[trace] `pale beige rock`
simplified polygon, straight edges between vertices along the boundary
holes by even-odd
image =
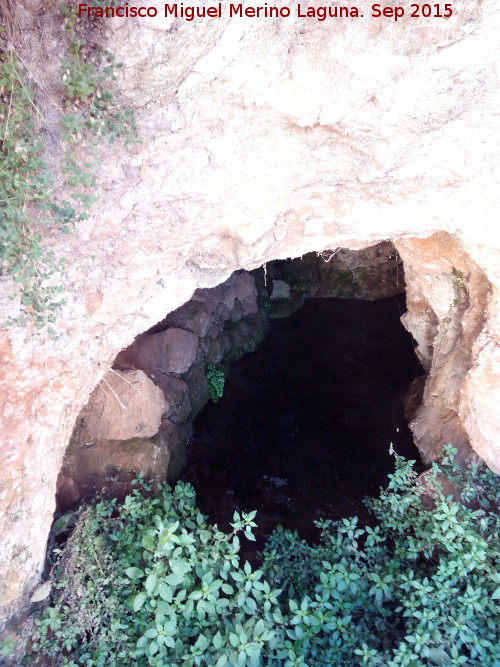
[[[50,594],[52,585],[51,586],[51,582],[46,582],[40,586],[35,590],[30,599],[30,602],[34,603],[35,602],[40,602],[48,598]]]
[[[461,395],[460,408],[464,427],[469,437],[474,444],[475,451],[487,464],[494,471],[500,475],[500,411],[498,407],[500,403],[500,347],[484,332],[478,338],[474,346],[474,362],[466,377]]]
[[[472,434],[464,417],[463,393],[466,385],[473,382],[468,375],[473,363],[473,348],[484,324],[491,293],[491,284],[482,269],[468,256],[459,242],[449,234],[439,233],[425,239],[401,240],[396,246],[404,261],[407,286],[407,301],[408,311],[401,319],[418,343],[417,353],[428,374],[423,394],[423,401],[410,425],[416,442],[425,460],[433,460],[445,444],[451,443],[461,449],[461,460],[471,459],[470,444],[477,453],[492,446],[491,433],[498,430],[497,411],[493,409],[494,392],[488,391],[488,382],[481,387],[476,380],[474,384],[484,408],[479,419],[473,421],[482,425]],[[490,378],[496,374],[497,382],[500,375],[500,365],[492,354],[487,360],[491,363]],[[489,457],[489,464],[495,459],[493,451]]]
[[[454,2],[452,20],[406,18],[399,22],[370,18],[319,22],[294,16],[289,20],[245,19],[165,23],[118,20],[108,24],[108,47],[125,65],[117,81],[116,100],[135,108],[143,143],[127,149],[119,144],[103,148],[94,213],[68,236],[48,239],[53,250],[68,261],[62,285],[66,303],[58,318],[58,338],[27,336],[19,326],[0,330],[1,379],[0,390],[0,535],[0,621],[8,616],[13,602],[39,582],[54,505],[56,481],[77,416],[121,349],[192,297],[194,290],[222,283],[235,269],[254,268],[268,261],[336,247],[364,248],[386,238],[395,241],[407,268],[410,314],[405,322],[421,342],[420,353],[431,371],[422,411],[413,426],[421,449],[430,457],[443,439],[457,437],[498,468],[498,400],[494,388],[500,374],[497,350],[500,337],[500,276],[498,212],[500,208],[499,102],[500,20],[497,0]],[[56,99],[59,92],[61,39],[45,29],[55,8],[39,12],[37,3],[19,0],[20,51],[26,64]],[[0,277],[0,312],[15,316],[16,302],[9,299],[13,281]],[[57,114],[46,94],[36,100],[52,124],[46,136],[58,137]],[[452,267],[465,274],[471,299],[454,294]],[[441,242],[437,232],[445,232],[454,243]],[[58,157],[48,146],[47,155],[52,164]],[[424,411],[433,418],[428,428]]]
[[[163,393],[140,369],[131,371],[113,371],[107,374],[91,395],[88,403],[79,415],[79,422],[77,428],[83,429],[84,433],[80,437],[89,441],[110,440],[127,440],[133,438],[146,438],[154,435],[158,432],[161,422],[162,414],[168,410],[168,404],[164,397]]]

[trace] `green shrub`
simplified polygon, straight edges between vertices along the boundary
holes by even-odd
[[[107,500],[84,510],[70,539],[53,572],[52,597],[36,622],[25,664],[29,664],[34,652],[52,665],[82,665],[190,667],[194,665],[309,667],[364,665],[370,666],[477,665],[492,667],[500,664],[497,601],[500,597],[499,576],[496,571],[499,551],[496,483],[493,473],[474,467],[466,472],[459,470],[449,453],[427,478],[427,487],[433,487],[433,509],[421,501],[428,492],[416,479],[411,464],[396,458],[396,471],[378,500],[369,501],[379,523],[374,527],[359,528],[356,518],[321,522],[321,543],[311,546],[292,532],[278,528],[267,542],[259,570],[239,561],[239,534],[251,539],[255,513],[235,515],[229,536],[208,524],[195,505],[194,490],[187,484],[161,488],[156,496],[146,497],[137,489],[121,505]],[[455,501],[440,489],[439,481],[444,476],[460,488]]]
[[[212,399],[214,403],[218,401],[223,395],[223,391],[225,382],[224,374],[222,370],[218,370],[214,365],[208,365],[207,368],[206,375],[208,383],[208,388]]]
[[[500,665],[497,601],[500,597],[499,576],[496,571],[499,551],[498,493],[493,473],[475,466],[464,472],[453,460],[454,450],[449,450],[441,465],[441,475],[461,491],[456,501],[442,492],[438,466],[434,467],[426,480],[435,498],[433,509],[425,509],[421,501],[427,490],[417,481],[411,463],[396,457],[396,470],[379,499],[368,502],[378,520],[376,527],[359,528],[355,517],[338,523],[327,521],[317,523],[322,529],[321,544],[309,546],[295,535],[278,529],[269,539],[264,555],[264,573],[271,586],[283,588],[282,611],[292,628],[287,633],[288,665],[383,665],[389,667],[431,665]]]
[[[173,491],[166,486],[155,499],[145,497],[137,490],[128,496],[119,508],[113,501],[104,501],[84,511],[55,569],[55,589],[52,602],[39,621],[34,636],[33,651],[45,657],[54,665],[213,665],[238,664],[259,665],[261,656],[275,637],[274,625],[281,619],[277,603],[278,591],[271,590],[260,571],[254,570],[247,564],[239,568],[239,533],[251,536],[255,512],[234,516],[233,533],[226,534],[209,525],[196,507],[194,490],[188,484],[178,483]]]

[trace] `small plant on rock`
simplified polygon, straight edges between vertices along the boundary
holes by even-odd
[[[56,181],[43,158],[44,146],[40,137],[44,137],[47,124],[46,112],[37,99],[43,87],[36,74],[23,64],[22,58],[12,46],[15,37],[7,33],[6,26],[0,26],[0,275],[9,274],[17,285],[15,296],[19,297],[20,315],[6,324],[31,322],[53,334],[56,311],[65,303],[61,296],[64,261],[51,251],[44,239],[60,230],[67,233],[74,224],[86,218],[95,199],[91,192],[96,186],[94,168],[97,157],[93,150],[98,140],[113,142],[120,136],[127,143],[136,141],[137,130],[132,110],[121,110],[113,98],[108,84],[116,78],[114,71],[118,67],[112,54],[96,45],[91,50],[85,39],[88,29],[78,18],[76,7],[71,3],[61,3],[62,28],[67,38],[67,53],[61,64],[61,84],[62,100],[50,96],[50,102],[57,110],[61,132],[61,171],[65,176],[65,183]]]
[[[218,402],[218,401],[223,395],[225,380],[224,373],[213,365],[208,365],[207,368],[206,375],[208,383],[208,388],[212,399],[214,403]]]
[[[51,175],[42,157],[42,146],[33,117],[34,108],[38,112],[35,100],[35,88],[26,81],[26,73],[18,58],[12,52],[0,52],[0,274],[9,273],[20,288],[20,303],[24,318],[32,321],[40,328],[53,321],[53,312],[63,302],[58,297],[60,289],[57,278],[63,262],[42,246],[43,230],[55,219],[64,230],[67,219],[53,199],[53,183]]]

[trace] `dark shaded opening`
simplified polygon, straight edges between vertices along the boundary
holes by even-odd
[[[211,403],[196,417],[187,466],[182,478],[195,486],[201,510],[223,529],[228,529],[234,511],[258,510],[257,549],[278,524],[297,530],[303,536],[313,540],[317,534],[312,521],[323,517],[338,519],[356,514],[362,522],[369,520],[363,497],[377,495],[395,465],[388,448],[391,442],[398,454],[419,461],[419,454],[404,416],[403,397],[408,386],[422,371],[414,351],[413,339],[399,321],[405,307],[404,294],[373,301],[329,298],[307,299],[303,307],[288,318],[271,321],[269,334],[257,350],[234,364],[226,381],[223,398],[217,404]]]

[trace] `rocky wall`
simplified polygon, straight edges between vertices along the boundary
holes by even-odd
[[[102,26],[108,47],[124,65],[116,84],[116,95],[123,104],[135,108],[142,142],[130,148],[117,144],[101,150],[96,204],[90,217],[63,239],[54,232],[46,241],[67,263],[61,285],[67,302],[57,317],[58,339],[14,326],[0,329],[1,382],[0,387],[0,617],[5,619],[39,580],[55,504],[56,479],[78,415],[122,348],[191,298],[196,289],[214,287],[239,269],[253,270],[265,262],[338,247],[360,249],[391,239],[404,261],[410,312],[406,323],[417,340],[432,377],[422,410],[435,411],[437,419],[450,414],[453,430],[426,428],[423,411],[416,416],[419,446],[431,456],[441,438],[457,434],[494,469],[500,472],[498,405],[500,401],[500,276],[498,214],[500,209],[499,134],[499,9],[496,0],[457,0],[451,20],[366,18],[334,20],[240,18],[202,21],[113,19]],[[32,73],[45,75],[36,104],[52,123],[45,138],[49,156],[59,134],[50,99],[59,71],[60,46],[50,29],[54,4],[19,0],[19,52]],[[5,319],[16,316],[19,302],[9,299],[15,286],[8,276],[0,276],[0,307]]]
[[[417,342],[416,352],[426,372],[421,404],[411,416],[410,426],[424,462],[435,459],[443,445],[451,442],[459,449],[461,461],[473,460],[478,454],[493,470],[500,471],[500,449],[498,443],[500,424],[498,413],[491,403],[478,411],[474,391],[479,377],[484,385],[479,391],[483,397],[487,386],[492,392],[490,399],[498,393],[498,370],[492,354],[486,368],[479,368],[475,353],[492,343],[487,328],[495,326],[496,313],[493,320],[487,317],[495,289],[481,267],[464,250],[460,243],[449,234],[439,233],[429,238],[397,242],[396,247],[404,261],[407,284],[407,311],[402,318],[403,323]],[[481,443],[472,437],[469,429],[479,421],[484,429]]]
[[[175,481],[186,461],[186,445],[192,433],[192,420],[210,398],[207,382],[207,366],[215,363],[227,371],[229,364],[255,348],[265,335],[267,319],[288,316],[303,304],[308,297],[381,298],[403,292],[405,287],[402,260],[391,242],[383,242],[365,250],[351,251],[340,248],[285,261],[272,261],[251,273],[237,272],[218,287],[195,291],[191,300],[173,312],[119,353],[112,368],[93,392],[79,415],[65,455],[57,486],[57,509],[63,512],[104,492],[121,498],[130,490],[133,479],[140,471],[152,482]],[[256,280],[260,286],[262,308],[258,309]]]
[[[253,272],[265,302],[265,306],[271,318],[287,317],[298,309],[307,297],[322,297],[351,298],[372,300],[403,293],[405,289],[404,269],[402,260],[393,244],[387,240],[363,249],[355,251],[339,247],[284,260],[275,260],[265,264],[264,268]]]
[[[118,354],[111,370],[102,380],[79,415],[63,461],[57,484],[57,503],[59,511],[65,511],[104,492],[121,498],[130,490],[132,481],[141,472],[153,483],[176,480],[185,463],[187,443],[192,433],[192,420],[210,398],[207,380],[207,365],[216,365],[227,372],[230,363],[255,349],[266,333],[267,314],[257,306],[257,291],[254,278],[246,272],[236,272],[216,288],[196,290],[191,300],[171,313],[148,332],[138,336],[130,346]]]

